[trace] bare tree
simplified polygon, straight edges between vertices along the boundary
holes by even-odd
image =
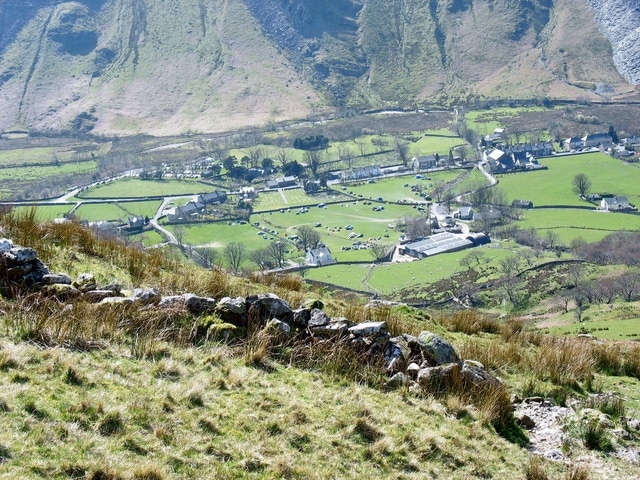
[[[571,263],[567,269],[567,274],[571,282],[574,287],[578,287],[585,275],[586,271],[584,266],[582,263],[574,262],[576,263]]]
[[[572,181],[573,191],[581,197],[586,196],[591,189],[592,183],[588,176],[584,173],[580,173],[575,176]]]
[[[317,247],[321,240],[321,236],[319,232],[311,226],[307,225],[302,225],[297,228],[297,233],[300,241],[300,245],[305,252],[309,250],[313,249]]]
[[[277,267],[282,268],[285,262],[286,246],[284,242],[278,240],[271,243],[267,248],[271,258]]]
[[[289,160],[289,155],[286,149],[282,148],[280,148],[275,154],[276,159],[277,159],[281,166],[285,165]]]
[[[174,228],[173,232],[174,236],[175,237],[179,248],[183,250],[184,244],[183,242],[186,232],[185,228],[181,225],[179,225]]]
[[[251,260],[257,265],[260,270],[267,270],[271,269],[275,266],[271,257],[271,254],[267,247],[252,251],[250,255]]]
[[[420,238],[426,237],[431,234],[431,229],[427,218],[422,216],[416,216],[414,217],[405,217],[398,222],[397,221],[398,225],[404,225],[404,232],[406,236],[410,239],[414,240]]]
[[[547,230],[545,234],[545,240],[546,246],[549,250],[553,250],[557,245],[559,241],[559,236],[557,233],[552,230]]]
[[[620,292],[622,296],[627,302],[631,302],[637,297],[640,292],[640,274],[634,272],[630,272],[622,275],[617,279],[617,285]]]
[[[518,273],[520,266],[520,259],[516,256],[512,256],[504,259],[500,261],[500,270],[505,276],[510,277],[514,277]]]
[[[247,251],[246,247],[243,243],[237,242],[231,242],[225,247],[224,251],[224,255],[230,268],[235,272],[239,272],[242,265],[246,259],[247,255]]]
[[[339,160],[347,165],[348,168],[351,169],[353,164],[354,156],[352,150],[348,146],[343,144],[338,144],[338,152]]]
[[[194,258],[205,268],[210,268],[214,266],[217,262],[219,258],[219,252],[211,247],[205,247],[197,250],[197,254]]]
[[[398,157],[401,161],[403,165],[407,166],[409,159],[409,143],[399,137],[394,137],[394,149]]]
[[[260,147],[252,147],[248,149],[247,155],[250,160],[250,165],[253,169],[259,165],[261,159],[265,157],[264,149]]]
[[[322,152],[318,150],[308,150],[310,151],[305,151],[304,156],[304,160],[308,167],[311,171],[314,178],[317,177],[318,169],[321,164],[322,156]]]

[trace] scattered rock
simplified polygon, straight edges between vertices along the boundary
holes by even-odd
[[[70,284],[53,284],[47,285],[42,289],[42,294],[48,297],[52,297],[57,299],[61,301],[67,301],[81,296],[82,292]]]
[[[435,333],[424,331],[417,337],[417,342],[424,359],[434,365],[441,365],[451,363],[460,363],[461,361],[454,348],[447,342]]]
[[[529,430],[533,429],[536,425],[534,420],[526,414],[523,412],[519,412],[513,416],[515,416],[516,423],[523,428],[527,430]]]
[[[0,238],[0,253],[5,253],[10,251],[13,247],[13,243],[11,240],[4,238]]]
[[[374,337],[387,334],[387,327],[386,322],[363,322],[349,328],[349,332],[356,337]]]
[[[271,319],[265,327],[266,330],[281,339],[284,339],[290,337],[292,332],[291,327],[289,324],[278,319]]]
[[[156,304],[160,302],[161,296],[156,289],[152,288],[137,288],[133,290],[132,297],[135,303],[146,305]]]
[[[324,337],[347,336],[349,329],[353,326],[353,322],[350,321],[344,318],[334,318],[336,319],[331,319],[328,323],[316,326],[312,328],[310,327],[310,332],[315,336]]]
[[[439,393],[444,392],[450,389],[457,389],[461,382],[460,373],[461,369],[459,363],[450,363],[434,367],[429,367],[420,369],[417,375],[417,383],[425,390],[432,393]]]
[[[323,311],[318,309],[312,309],[310,313],[310,318],[307,325],[309,329],[312,329],[326,325],[331,321],[330,317]]]
[[[211,313],[215,310],[216,302],[214,298],[206,297],[202,297],[192,294],[184,294],[185,300],[185,305],[190,312],[197,315]]]
[[[42,282],[46,284],[72,284],[72,278],[68,275],[64,273],[52,273],[50,274],[45,274],[43,277]]]
[[[234,299],[229,297],[223,297],[218,303],[215,308],[215,313],[225,322],[227,322],[237,326],[246,326],[247,320],[247,311],[245,299],[241,297],[238,297]]]
[[[383,388],[386,390],[396,390],[408,384],[409,379],[403,372],[398,372],[392,376],[384,383]]]

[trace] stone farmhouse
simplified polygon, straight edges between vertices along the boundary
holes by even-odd
[[[600,203],[600,210],[611,212],[612,211],[628,211],[636,208],[630,204],[626,196],[609,196],[607,197],[603,197]]]
[[[438,161],[435,155],[430,155],[426,156],[420,156],[414,157],[411,161],[411,168],[415,171],[422,171],[437,167]]]

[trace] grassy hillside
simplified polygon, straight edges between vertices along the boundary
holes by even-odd
[[[336,0],[322,5],[310,0],[291,2],[244,0],[209,1],[197,0],[162,1],[86,0],[79,2],[42,2],[4,2],[0,8],[4,28],[0,32],[0,130],[42,129],[126,133],[176,134],[191,131],[219,131],[326,113],[337,107],[347,111],[373,108],[447,105],[490,100],[546,98],[594,100],[622,98],[634,91],[614,70],[611,47],[597,27],[587,2],[486,0],[426,1]]]
[[[505,380],[510,392],[522,397],[544,396],[575,411],[557,431],[557,442],[562,434],[562,462],[547,461],[523,448],[529,434],[514,426],[510,403],[492,393],[474,396],[454,389],[439,393],[415,387],[383,392],[384,372],[375,361],[353,353],[347,342],[295,338],[288,343],[265,331],[255,331],[228,343],[198,333],[207,320],[184,311],[148,307],[106,308],[80,301],[57,301],[35,294],[0,299],[0,380],[5,387],[0,395],[0,478],[172,479],[176,478],[359,478],[373,476],[388,478],[582,478],[634,478],[637,467],[624,455],[638,446],[638,432],[633,423],[640,413],[637,379],[640,375],[640,353],[636,344],[621,342],[596,343],[572,338],[559,339],[528,331],[521,320],[498,321],[471,311],[429,314],[404,307],[363,308],[358,300],[324,297],[327,314],[359,320],[386,320],[392,335],[432,330],[450,341],[464,359],[476,359]],[[186,264],[166,253],[137,251],[108,240],[97,239],[76,224],[36,224],[30,216],[1,218],[2,235],[35,248],[52,270],[76,275],[90,270],[100,282],[116,280],[125,287],[154,286],[165,294],[189,291],[218,298],[271,291],[295,306],[321,293],[307,290],[299,279],[286,276],[235,278],[217,270],[205,271]],[[586,429],[583,419],[594,411],[607,412],[611,427]]]

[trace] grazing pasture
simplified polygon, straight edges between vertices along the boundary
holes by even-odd
[[[82,199],[93,198],[110,198],[114,199],[123,198],[141,198],[146,197],[183,195],[204,193],[216,190],[214,187],[199,182],[193,179],[175,180],[143,180],[136,178],[123,178],[90,188],[79,193],[78,197]]]
[[[556,206],[560,205],[575,206],[592,206],[592,204],[581,199],[573,190],[572,179],[581,172],[588,176],[592,183],[591,193],[627,196],[632,203],[640,203],[640,169],[636,165],[625,163],[619,160],[598,152],[584,154],[561,156],[540,159],[540,163],[548,167],[548,170],[507,174],[498,176],[499,185],[505,192],[509,202],[515,199],[522,199],[531,200],[535,206]]]

